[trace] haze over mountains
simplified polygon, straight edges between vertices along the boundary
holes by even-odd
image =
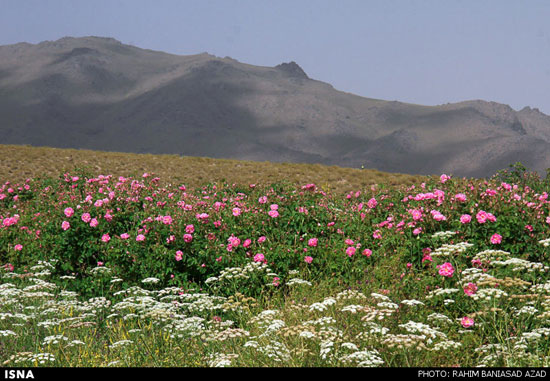
[[[113,39],[96,37],[66,38],[51,42],[0,46],[0,143],[144,153],[162,153],[281,162],[304,162],[356,167],[374,168],[385,171],[418,174],[451,173],[458,176],[488,176],[516,161],[542,173],[550,166],[550,116],[528,107],[516,112],[506,105],[478,100],[435,106],[425,106],[366,98],[335,90],[331,85],[312,79],[294,62],[284,63],[275,67],[260,67],[206,54],[180,56],[128,46]]]

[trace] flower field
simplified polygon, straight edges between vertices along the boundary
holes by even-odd
[[[162,185],[161,179],[147,173],[135,178],[73,173],[0,186],[0,363],[10,367],[33,366],[378,366],[550,366],[550,279],[549,274],[550,216],[549,183],[517,167],[487,180],[456,179],[445,174],[411,186],[372,186],[343,195],[331,193],[314,184],[294,185],[290,183],[240,185],[216,183],[194,188],[182,184]]]

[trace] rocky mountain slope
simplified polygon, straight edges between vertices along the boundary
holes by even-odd
[[[260,67],[206,54],[180,56],[128,46],[113,39],[96,37],[66,38],[34,44],[22,43],[0,47],[0,143],[145,153],[162,153],[281,162],[303,162],[371,168],[385,171],[418,174],[450,173],[460,176],[488,176],[516,161],[543,173],[550,165],[550,116],[528,107],[517,112],[506,105],[478,100],[435,106],[425,106],[366,98],[335,90],[331,85],[309,78],[296,62],[283,63],[274,67]]]

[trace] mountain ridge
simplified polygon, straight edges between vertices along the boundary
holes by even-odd
[[[68,37],[36,44],[22,43],[0,46],[0,111],[3,121],[0,125],[0,143],[42,145],[63,148],[79,148],[142,153],[162,153],[266,161],[314,162],[349,167],[364,166],[384,171],[420,174],[452,173],[463,176],[487,176],[517,160],[542,173],[550,165],[550,116],[530,107],[516,111],[507,105],[481,100],[472,100],[435,106],[428,106],[369,98],[336,90],[329,84],[313,79],[294,61],[271,67],[246,64],[229,57],[222,58],[206,53],[191,55],[177,55],[125,45],[116,39],[90,36],[81,38]]]

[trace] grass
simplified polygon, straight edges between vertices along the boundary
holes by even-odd
[[[193,188],[207,183],[223,181],[240,184],[268,184],[288,181],[296,185],[303,185],[307,183],[314,183],[326,190],[338,193],[344,193],[378,184],[386,184],[391,186],[409,185],[422,180],[425,176],[389,173],[368,169],[359,169],[311,164],[276,163],[204,158],[205,157],[184,157],[176,155],[160,155],[124,153],[11,145],[0,145],[0,154],[2,161],[0,168],[0,184],[6,181],[21,182],[28,178],[35,178],[39,176],[47,176],[56,177],[61,173],[73,171],[75,167],[86,168],[94,174],[111,174],[115,176],[132,176],[139,177],[143,172],[153,173],[161,178],[164,183],[183,183]]]

